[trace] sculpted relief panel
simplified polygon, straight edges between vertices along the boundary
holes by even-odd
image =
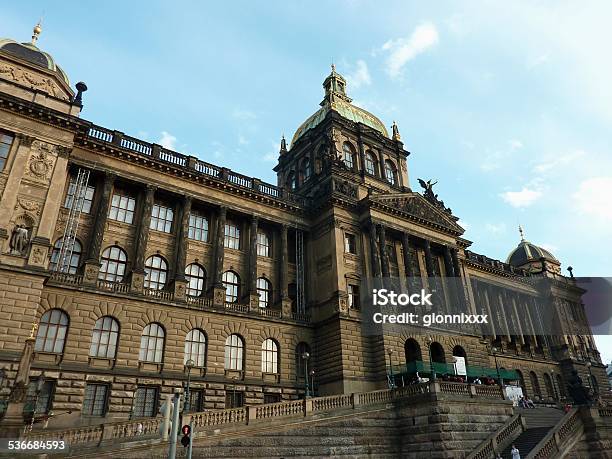
[[[65,100],[69,100],[69,98],[51,78],[34,73],[15,66],[2,63],[0,63],[0,76],[4,78],[34,89],[42,91],[52,96]]]
[[[57,156],[56,147],[57,146],[36,140],[32,144],[30,156],[24,173],[25,177],[36,182],[45,183],[49,183],[53,170]]]

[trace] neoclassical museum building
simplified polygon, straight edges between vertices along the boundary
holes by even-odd
[[[27,337],[36,338],[28,394],[37,396],[31,409],[39,414],[54,413],[50,423],[76,424],[156,415],[163,397],[190,381],[191,412],[296,399],[314,393],[320,395],[359,392],[388,387],[390,370],[409,378],[415,371],[451,373],[454,356],[466,359],[468,377],[486,374],[520,386],[533,400],[564,399],[573,369],[597,392],[609,389],[605,371],[587,323],[580,290],[552,254],[523,238],[504,263],[470,251],[458,219],[431,190],[431,182],[424,182],[424,194],[410,173],[409,156],[394,122],[390,130],[374,115],[350,103],[345,80],[334,68],[324,81],[321,105],[296,131],[290,143],[282,139],[274,185],[122,133],[119,126],[102,127],[80,116],[87,89],[84,83],[73,85],[52,56],[38,47],[39,26],[29,43],[0,39],[0,400],[8,398]],[[460,302],[473,312],[498,314],[507,326],[485,332],[474,326],[455,332],[363,334],[361,306],[365,278],[416,278],[421,287],[442,276],[455,278],[462,287],[444,293],[447,303]],[[537,319],[521,312],[524,304],[550,304],[560,332],[553,337],[539,333]],[[535,278],[548,288],[534,288]]]

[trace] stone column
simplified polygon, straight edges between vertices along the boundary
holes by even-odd
[[[93,225],[85,258],[83,283],[91,285],[96,284],[100,267],[100,252],[101,248],[108,215],[108,210],[113,189],[114,182],[116,177],[115,174],[106,172],[104,178],[101,197],[97,207]]]
[[[222,282],[222,278],[224,259],[224,251],[225,229],[227,214],[227,207],[221,206],[218,213],[217,220],[217,225],[215,233],[213,268],[213,283],[212,287],[213,297],[213,304],[216,306],[223,306],[225,302],[225,288]]]
[[[383,278],[388,279],[390,275],[389,258],[386,248],[386,227],[381,224],[378,227],[379,246],[381,261],[381,270]]]
[[[37,230],[37,235],[32,239],[28,265],[44,269],[47,269],[49,261],[48,253],[51,246],[51,242],[62,204],[63,192],[68,176],[68,159],[71,149],[61,146],[56,146],[55,149],[58,153],[55,164],[46,198]]]
[[[365,174],[365,153],[363,141],[363,140],[360,133],[358,137],[359,160],[360,175],[363,177]]]
[[[248,299],[251,309],[257,309],[259,306],[259,296],[257,290],[257,244],[258,222],[258,216],[252,215],[249,238],[250,243],[249,250],[249,260],[248,283],[247,281],[248,289]]]
[[[192,200],[192,196],[185,196],[182,203],[180,221],[177,220],[175,246],[175,253],[176,257],[175,262],[174,291],[174,298],[180,300],[185,299],[187,282],[185,275],[186,261],[186,256],[188,241],[189,222]]]
[[[427,274],[430,278],[434,276],[433,263],[433,258],[431,250],[431,244],[429,240],[425,239],[424,242],[424,246],[425,262]]]
[[[411,261],[410,254],[410,235],[405,231],[402,235],[402,249],[403,255],[404,273],[406,281],[406,287],[409,293],[416,289],[416,284],[414,280],[415,273],[414,273]]]
[[[281,307],[283,317],[289,317],[291,314],[291,300],[288,293],[288,226],[284,223],[281,227],[281,251],[279,271],[279,276]]]
[[[380,258],[378,249],[378,245],[376,227],[374,223],[370,222],[369,230],[370,238],[370,250],[372,265],[372,277],[380,279],[382,275],[381,268]]]
[[[481,284],[479,281],[477,284],[477,290],[481,292],[481,297],[484,299],[486,311],[487,311],[491,328],[492,335],[494,340],[496,340],[497,336],[495,323],[495,319],[492,313],[489,296],[489,292],[486,284]]]
[[[130,287],[131,291],[138,292],[142,292],[145,275],[145,262],[146,250],[149,236],[151,219],[152,208],[154,204],[154,195],[157,187],[146,185],[144,200],[139,217],[139,224],[135,242],[136,247],[133,266],[131,274]]]
[[[9,251],[8,240],[10,236],[9,227],[14,208],[16,204],[19,186],[22,178],[24,174],[31,146],[35,138],[24,135],[18,135],[14,141],[14,145],[11,149],[15,156],[0,201],[0,253],[4,253]]]
[[[445,284],[449,287],[449,292],[452,304],[450,308],[451,312],[458,311],[460,310],[463,303],[460,296],[461,294],[457,284],[456,275],[452,261],[451,251],[449,247],[445,245],[443,251],[444,263],[446,272],[446,276],[443,280]]]

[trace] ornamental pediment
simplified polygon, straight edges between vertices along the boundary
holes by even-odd
[[[464,234],[464,229],[456,223],[457,218],[452,215],[449,211],[433,204],[420,194],[416,193],[399,193],[388,195],[369,196],[369,200],[378,207],[386,208],[394,213],[400,212],[416,219],[423,220],[437,226],[441,227],[450,232],[456,234]]]

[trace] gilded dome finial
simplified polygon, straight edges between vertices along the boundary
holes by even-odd
[[[519,227],[519,232],[521,237],[521,241],[524,242],[525,240],[524,235],[524,231],[521,225],[519,223],[518,229]]]
[[[38,38],[42,31],[42,17],[34,27],[33,29],[32,42],[31,40],[32,45],[35,45],[38,39]]]

